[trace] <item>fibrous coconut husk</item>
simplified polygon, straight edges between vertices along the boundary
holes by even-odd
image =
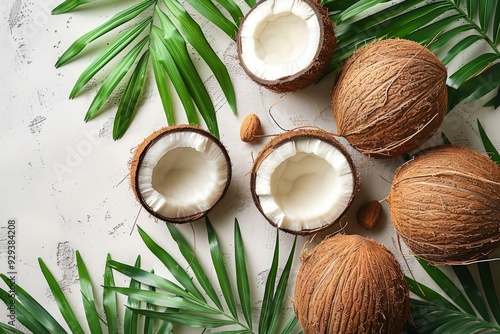
[[[397,233],[415,255],[435,264],[466,264],[482,258],[500,246],[500,167],[485,155],[464,147],[450,145],[437,147],[418,156],[401,167],[396,172],[388,199],[389,209],[393,224]]]
[[[404,327],[410,306],[409,290],[399,263],[387,247],[373,240],[357,235],[343,235],[339,234],[324,240],[308,254],[301,257],[301,263],[296,281],[294,295],[294,307],[296,315],[306,334],[369,334],[376,333],[399,334]]]
[[[447,111],[447,70],[438,58],[424,46],[412,41],[400,39],[388,39],[374,42],[355,51],[345,64],[334,88],[332,98],[332,108],[336,122],[338,134],[346,138],[352,146],[365,155],[382,158],[394,157],[416,149],[431,137],[440,126]]]

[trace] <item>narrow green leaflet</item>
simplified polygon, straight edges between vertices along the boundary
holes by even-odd
[[[239,6],[232,0],[216,0],[219,4],[227,10],[233,19],[234,23],[238,26],[240,25],[240,22],[244,15],[241,10]]]
[[[153,334],[154,332],[154,320],[156,319],[149,317],[145,317],[144,322],[144,327],[142,333],[145,334]],[[155,306],[154,305],[150,303],[146,303],[146,305],[147,309],[151,310],[155,310]],[[150,290],[148,291],[155,292],[156,292],[156,288],[151,286],[147,288]],[[151,273],[154,274],[154,270],[151,270]]]
[[[267,332],[270,333],[275,333],[279,323],[281,316],[281,312],[287,287],[295,252],[297,238],[295,236],[294,242],[287,261],[280,278],[275,292],[273,298],[272,307],[274,311],[271,318]]]
[[[101,327],[99,314],[97,310],[95,302],[94,297],[93,287],[86,267],[84,262],[79,252],[77,250],[76,254],[77,266],[84,309],[86,316],[87,320],[91,333],[96,334],[103,333]]]
[[[474,30],[475,26],[471,24],[463,24],[441,33],[436,38],[432,44],[428,45],[429,50],[435,52],[440,48],[444,46],[461,33],[468,31]],[[429,34],[433,34],[431,31]],[[436,36],[432,36],[433,39]]]
[[[221,289],[231,314],[237,319],[238,317],[234,296],[232,290],[231,282],[230,282],[222,251],[216,234],[208,217],[205,217],[206,226],[207,230],[210,251],[213,263],[218,280],[220,284]]]
[[[344,10],[339,14],[334,16],[334,20],[335,20],[337,24],[339,24],[351,18],[352,18],[370,8],[376,5],[388,1],[386,0],[362,0],[353,4],[348,8]]]
[[[186,1],[202,15],[218,27],[234,40],[238,30],[237,26],[224,16],[217,7],[213,4],[211,0],[188,0]],[[178,1],[176,0],[165,0],[165,4],[169,1]]]
[[[186,42],[170,20],[169,17],[160,10],[157,10],[157,14],[161,23],[163,34],[164,44],[171,55],[189,90],[192,97],[210,132],[219,138],[219,132],[217,122],[216,113],[210,97],[205,86],[198,73],[190,57],[186,46]]]
[[[144,309],[130,308],[135,313],[162,320],[190,327],[211,328],[224,327],[222,326],[235,325],[234,320],[229,319],[222,319],[206,316],[200,314],[190,313],[167,312],[163,312],[153,311]]]
[[[425,270],[432,278],[441,289],[464,311],[474,316],[475,316],[475,312],[465,297],[462,293],[456,286],[451,279],[446,276],[441,270],[419,258],[417,258],[418,261]]]
[[[163,71],[157,74],[160,76],[167,72],[167,76],[171,81],[184,108],[189,124],[195,125],[199,125],[199,120],[196,109],[187,86],[173,58],[165,46],[161,31],[155,26],[153,26],[151,34],[154,42],[150,47],[150,49],[152,56],[162,67]],[[168,120],[170,111],[167,110],[167,118]],[[173,113],[170,117],[173,122]]]
[[[483,38],[479,35],[470,35],[463,39],[450,49],[441,59],[444,65],[448,65],[453,59],[463,51],[472,45]]]
[[[130,28],[113,43],[96,59],[85,69],[78,79],[70,94],[70,99],[74,98],[95,74],[101,70],[104,66],[124,49],[143,32],[146,27],[152,22],[152,18],[150,16],[138,24]]]
[[[121,81],[129,71],[149,39],[145,37],[131,49],[128,53],[105,79],[90,106],[85,117],[85,121],[89,121],[96,116],[101,108]]]
[[[151,239],[147,233],[139,227],[138,228],[139,234],[146,245],[155,256],[164,264],[179,283],[191,294],[199,300],[205,301],[204,297],[193,283],[190,276],[186,272],[178,263],[178,262],[174,260],[172,256]]]
[[[220,310],[223,310],[223,307],[213,286],[195,255],[194,251],[184,238],[174,226],[170,223],[165,223],[172,237],[177,244],[180,251],[187,263],[189,263],[190,267],[194,274],[198,282],[204,290],[209,297]]]
[[[491,14],[495,12],[495,8],[498,2],[497,0],[480,0],[482,1],[478,1],[478,9],[480,26],[481,26],[483,33],[485,33],[488,31],[490,23],[492,16]]]
[[[454,22],[455,22],[462,16],[459,14],[455,14],[453,15],[447,16],[432,23],[413,31],[404,37],[407,39],[412,40],[423,45],[427,45],[437,37],[434,35],[437,31],[441,31]],[[432,43],[434,44],[437,42],[435,41]],[[430,46],[427,47],[430,48]]]
[[[244,317],[251,330],[252,328],[252,315],[250,295],[250,285],[248,277],[248,273],[245,256],[243,241],[239,224],[237,219],[235,219],[234,225],[234,239],[236,279],[237,281],[237,288],[242,309]]]
[[[0,323],[0,331],[1,333],[12,334],[24,334],[24,333],[13,327],[9,325],[2,323]],[[2,331],[3,329],[3,333]]]
[[[454,310],[459,310],[455,305],[448,301],[447,299],[428,287],[408,277],[405,277],[409,287],[410,291],[417,296],[430,303],[447,309]]]
[[[109,264],[111,257],[108,253],[104,274],[103,302],[103,307],[104,309],[109,333],[118,333],[118,320],[117,299],[116,294],[111,288],[115,286],[115,282],[113,272]]]
[[[149,51],[150,51],[151,58],[154,76],[156,84],[160,97],[165,114],[168,126],[175,124],[174,112],[168,85],[170,81],[168,77],[152,44],[150,43]]]
[[[481,262],[477,264],[477,265],[481,282],[482,283],[483,291],[485,291],[485,297],[488,304],[490,310],[497,323],[500,324],[500,302],[497,296],[496,290],[492,273],[490,263],[486,262]]]
[[[88,44],[107,33],[136,17],[145,10],[157,2],[157,0],[146,0],[118,13],[102,25],[80,37],[66,50],[56,63],[56,68],[64,65],[70,61],[80,53]]]
[[[205,314],[213,314],[218,315],[223,314],[221,311],[203,302],[198,302],[162,292],[130,288],[121,288],[117,287],[112,289],[119,293],[135,299],[155,306],[168,308],[179,309],[185,312],[189,312]]]
[[[125,264],[113,260],[109,260],[108,264],[111,268],[143,284],[157,288],[178,296],[180,296],[186,299],[199,300],[190,294],[185,290],[180,287],[176,284],[164,278],[141,269]]]
[[[81,5],[91,2],[93,0],[67,0],[62,3],[53,9],[51,12],[52,15],[56,15],[65,13],[69,12],[74,9]]]
[[[245,0],[245,1],[249,7],[251,7],[255,6],[256,2],[256,0]]]
[[[481,123],[478,118],[477,123],[481,139],[486,152],[493,161],[500,165],[500,155],[499,153],[487,135]]]
[[[478,75],[474,76],[466,81],[457,89],[457,93],[454,98],[455,100],[450,102],[457,103],[463,100],[466,103],[474,102],[488,93],[496,89],[500,86],[500,72],[498,72],[500,69],[500,63],[496,63]]]
[[[149,59],[149,51],[147,51],[142,55],[129,81],[120,101],[114,122],[113,135],[113,139],[118,139],[122,137],[130,125],[135,114],[139,98],[145,86],[145,83]]]
[[[452,266],[453,270],[458,278],[467,296],[481,317],[486,321],[490,321],[488,311],[482,294],[475,282],[470,271],[467,266]]]
[[[492,37],[494,45],[498,45],[500,42],[500,5],[498,2],[497,4],[494,16],[494,21],[492,29],[493,33],[492,32]]]
[[[224,93],[229,105],[234,113],[236,114],[236,98],[234,89],[227,68],[214,51],[206,39],[200,27],[191,17],[180,4],[177,0],[168,0],[164,2],[169,10],[173,22],[179,31],[186,40],[200,55],[208,65],[214,74]]]
[[[138,326],[138,314],[130,310],[133,308],[137,308],[141,306],[141,302],[130,295],[127,299],[127,308],[125,309],[124,320],[124,334],[137,334]],[[140,289],[141,283],[131,278],[129,286],[130,289]],[[134,265],[135,268],[140,268],[141,261],[141,257],[138,256]]]
[[[278,269],[279,255],[279,233],[277,228],[276,230],[276,240],[272,264],[269,270],[268,276],[266,281],[265,290],[261,310],[259,322],[259,333],[267,333],[267,329],[269,328],[270,320],[274,311],[272,307],[274,291],[276,278]]]
[[[498,55],[491,53],[487,53],[481,55],[477,57],[471,62],[467,63],[449,77],[449,83],[452,87],[457,88],[470,78],[476,75],[482,71],[493,62],[498,59]]]
[[[298,319],[294,316],[296,315],[292,315],[287,321],[285,324],[283,330],[279,333],[284,334],[291,334],[295,328],[298,324]]]
[[[26,291],[16,284],[14,285],[18,301],[25,306],[31,313],[36,315],[37,320],[51,333],[65,333],[65,331],[59,323],[48,313],[46,309],[42,306],[29,294]],[[5,282],[7,286],[11,286],[11,282],[7,276],[0,274],[1,279]]]
[[[85,334],[75,315],[72,309],[57,282],[41,258],[39,258],[39,264],[42,272],[47,282],[55,300],[58,307],[62,315],[69,327],[71,331],[75,334]]]
[[[22,304],[16,303],[15,308],[15,313],[16,319],[22,324],[29,330],[34,333],[45,334],[51,334],[38,320],[34,315],[30,313],[28,309]],[[0,288],[0,298],[6,305],[10,305],[12,298],[6,291]]]

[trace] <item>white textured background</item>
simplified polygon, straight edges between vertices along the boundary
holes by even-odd
[[[166,124],[158,94],[151,79],[141,101],[141,107],[129,130],[120,141],[112,141],[111,135],[115,108],[110,104],[103,114],[86,124],[82,120],[103,75],[98,75],[75,100],[68,100],[69,92],[79,75],[97,54],[86,50],[76,60],[57,70],[54,66],[56,60],[75,39],[104,21],[123,6],[130,5],[133,1],[109,2],[100,10],[82,9],[74,13],[51,17],[50,11],[58,2],[53,0],[5,0],[1,5],[0,36],[0,177],[0,272],[6,272],[6,229],[8,218],[17,219],[17,282],[61,318],[38,266],[37,258],[41,256],[56,277],[83,319],[74,252],[78,249],[85,260],[95,285],[100,286],[107,252],[116,260],[131,263],[141,254],[143,267],[164,275],[169,275],[142,243],[134,227],[134,220],[159,243],[181,259],[163,223],[155,222],[136,202],[129,185],[129,163],[135,146],[150,133]],[[328,77],[320,83],[300,93],[278,95],[260,88],[247,78],[236,60],[235,43],[211,25],[202,24],[207,37],[229,69],[237,93],[238,115],[233,115],[212,75],[196,56],[194,60],[202,71],[217,109],[222,141],[228,149],[233,165],[233,177],[229,192],[209,216],[219,235],[230,266],[233,262],[233,219],[238,218],[242,229],[250,270],[254,305],[257,310],[260,306],[267,270],[271,261],[276,231],[260,216],[251,199],[248,173],[253,158],[266,140],[253,144],[242,143],[239,139],[239,125],[246,114],[255,113],[260,116],[266,134],[275,134],[281,131],[269,116],[270,107],[279,125],[289,129],[304,125],[315,125],[334,132],[335,126],[329,105],[333,76]],[[383,242],[392,249],[407,272],[408,268],[402,260],[404,255],[413,269],[414,262],[404,247],[402,253],[397,249],[386,206],[381,223],[373,232],[360,229],[353,218],[360,205],[369,200],[383,198],[387,195],[394,170],[402,163],[403,159],[373,160],[351,152],[362,176],[361,190],[349,212],[347,233],[359,233]],[[443,129],[452,142],[483,151],[476,127],[476,118],[480,118],[496,147],[500,147],[500,111],[482,110],[480,102],[469,106],[460,105],[445,118]],[[196,240],[196,250],[211,274],[204,224],[200,222],[178,227],[188,240]],[[281,234],[282,267],[293,240],[293,236]],[[298,267],[299,253],[307,238],[299,237],[294,270]],[[414,271],[417,278],[426,282],[427,278],[415,266]],[[177,120],[182,123],[185,119],[183,111],[178,107]],[[117,284],[128,284],[124,277],[117,275]],[[7,311],[1,306],[0,319],[4,322]],[[438,135],[428,146],[441,142]],[[180,331],[198,333],[202,331]]]

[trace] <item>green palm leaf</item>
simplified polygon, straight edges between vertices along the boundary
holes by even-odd
[[[233,112],[236,113],[236,98],[232,83],[227,69],[223,63],[216,54],[206,39],[200,27],[191,17],[180,4],[177,0],[167,0],[165,4],[171,14],[172,21],[185,39],[200,55],[208,65],[214,74],[220,85]]]
[[[497,322],[497,324],[500,324],[500,303],[498,299],[490,265],[489,263],[485,262],[481,262],[477,264],[482,286],[485,292],[485,296],[490,310],[493,316]]]
[[[211,101],[209,94],[194,65],[187,49],[185,41],[168,16],[164,12],[157,8],[157,12],[162,28],[164,45],[172,57],[198,109],[211,133],[218,137],[219,135],[215,109]]]
[[[188,88],[172,56],[166,47],[162,35],[161,30],[155,26],[152,27],[152,36],[154,43],[149,47],[156,66],[161,66],[161,70],[157,68],[158,73],[155,72],[155,76],[159,76],[157,80],[168,77],[171,81],[184,108],[189,124],[198,125],[199,121],[195,106]],[[170,110],[165,109],[167,116],[167,120],[170,119],[173,123],[173,115]],[[168,102],[165,90],[159,94],[163,94],[162,101],[166,100],[162,103],[168,103]],[[166,81],[160,86],[158,84],[158,89],[166,90]]]
[[[124,320],[124,334],[136,334],[138,327],[138,314],[130,310],[133,308],[137,308],[141,306],[141,301],[137,299],[130,295],[127,299],[127,308],[125,309]],[[141,283],[131,278],[129,286],[130,289],[140,289]],[[135,268],[140,268],[141,261],[141,257],[138,256],[134,265]]]
[[[235,219],[234,235],[235,245],[234,244],[235,252],[235,264],[237,287],[238,292],[244,317],[250,329],[252,329],[252,315],[250,295],[250,285],[249,281],[245,255],[244,251],[243,240],[241,233],[240,227],[237,219]]]
[[[19,285],[15,284],[16,297],[17,297],[16,305],[21,304],[25,306],[31,313],[35,315],[36,319],[51,333],[67,333],[58,322],[48,313],[46,309],[42,306],[29,294],[23,289]],[[7,276],[1,274],[0,276],[7,286],[11,286],[11,282]]]
[[[168,269],[179,283],[191,294],[200,300],[205,301],[203,296],[198,289],[194,284],[191,279],[189,275],[170,254],[155,242],[153,240],[146,232],[139,227],[138,230],[142,239],[146,245],[150,250]]]
[[[52,274],[48,268],[45,264],[42,259],[39,259],[39,264],[42,272],[47,282],[55,300],[58,307],[62,315],[69,327],[72,332],[76,334],[83,334],[84,332],[74,312],[66,298],[62,290]]]
[[[481,123],[478,118],[477,123],[478,127],[481,139],[482,139],[483,145],[486,151],[490,158],[498,164],[500,165],[500,155],[499,153],[487,135]]]
[[[172,125],[175,123],[174,114],[171,98],[168,87],[169,79],[162,64],[156,51],[150,42],[149,52],[150,51],[151,58],[154,76],[156,84],[160,97],[165,114],[168,125]],[[192,102],[189,96],[187,96],[191,104],[192,106]],[[193,110],[194,114],[197,111]]]
[[[238,317],[235,300],[232,290],[231,284],[223,256],[222,250],[219,244],[218,238],[212,226],[207,216],[205,219],[209,243],[210,252],[217,277],[224,297],[232,315],[237,319]]]
[[[56,63],[56,68],[64,65],[73,59],[90,43],[107,33],[138,16],[141,13],[152,5],[158,1],[155,0],[145,0],[145,1],[119,12],[106,22],[100,26],[80,37],[66,50]]]
[[[106,321],[109,333],[114,333],[118,332],[118,320],[117,299],[116,294],[111,288],[115,286],[115,282],[113,272],[111,268],[108,264],[111,260],[111,257],[108,253],[104,274],[103,302],[103,306],[105,313],[106,317]]]
[[[96,116],[100,109],[108,99],[111,94],[128,72],[138,57],[140,53],[148,41],[148,37],[145,37],[131,49],[128,53],[113,70],[102,84],[98,92],[94,98],[85,117],[85,121],[90,120]]]
[[[214,288],[207,275],[203,269],[194,252],[191,247],[179,232],[171,223],[166,223],[171,236],[177,244],[179,249],[185,260],[189,263],[190,267],[194,274],[199,284],[201,285],[205,292],[214,303],[220,310],[224,310],[223,309],[222,305]]]
[[[51,15],[56,15],[66,13],[86,3],[91,2],[91,0],[67,0],[62,3],[52,10]]]
[[[238,29],[237,26],[224,16],[216,6],[209,0],[186,0],[190,4],[202,15],[217,26],[229,36],[234,40]],[[165,0],[165,3],[171,2],[177,0]]]
[[[77,265],[80,284],[80,288],[85,312],[87,318],[87,322],[89,326],[91,333],[96,334],[102,334],[103,332],[101,327],[99,314],[97,310],[95,301],[94,296],[93,288],[87,269],[83,260],[79,252],[77,250],[76,255]]]
[[[137,106],[139,98],[145,86],[145,83],[149,59],[149,51],[146,51],[140,59],[129,81],[120,101],[114,122],[113,135],[113,139],[118,139],[122,137],[130,125],[134,116]]]
[[[267,333],[272,315],[273,311],[272,307],[273,297],[278,268],[279,254],[279,236],[277,232],[276,236],[276,240],[273,258],[266,282],[259,322],[259,333]]]
[[[101,55],[101,56],[94,60],[80,76],[74,86],[70,94],[70,98],[74,98],[95,74],[101,70],[104,66],[124,49],[144,31],[147,26],[151,24],[153,18],[149,17],[130,28],[105,50]]]
[[[24,333],[17,329],[7,324],[1,323],[0,324],[0,333],[13,334],[24,334]]]

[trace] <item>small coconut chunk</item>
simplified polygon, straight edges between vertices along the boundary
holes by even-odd
[[[151,141],[142,154],[137,164],[136,177],[136,192],[147,209],[156,216],[163,219],[182,222],[183,218],[189,218],[208,211],[217,203],[227,189],[230,173],[230,166],[227,155],[220,144],[214,138],[203,131],[191,131],[169,131]]]
[[[275,148],[262,162],[257,172],[255,190],[260,202],[264,215],[281,229],[292,231],[314,230],[330,224],[339,218],[348,206],[354,193],[355,185],[355,179],[351,166],[346,157],[338,148],[316,138],[303,138],[287,142]]]
[[[316,13],[311,6],[300,0],[270,0],[260,4],[245,18],[245,22],[240,33],[241,48],[241,57],[247,69],[257,77],[264,80],[274,80],[293,75],[306,69],[314,59],[320,44],[321,29],[320,22]]]

